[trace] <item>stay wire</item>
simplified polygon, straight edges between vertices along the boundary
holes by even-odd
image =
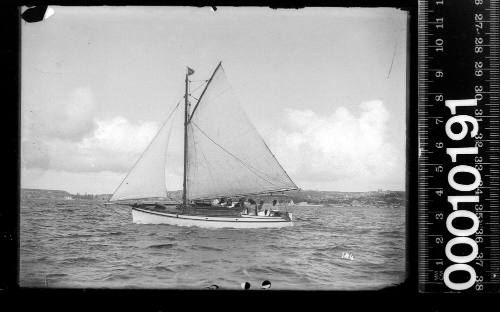
[[[124,178],[122,181],[114,191],[112,196],[111,199],[120,188],[126,180],[130,174],[135,168],[140,161],[156,139],[160,133],[172,116],[179,106],[183,97],[181,97],[178,101],[176,105],[169,114],[167,118],[164,123],[163,123],[154,137],[150,142],[139,158],[137,160],[134,165]]]
[[[196,123],[192,122],[200,132],[216,145],[220,148],[225,152],[237,160],[241,163],[251,171],[258,177],[273,185],[274,186],[279,186],[264,177],[261,176],[257,170],[233,154],[216,142],[211,138],[202,130],[200,129]]]

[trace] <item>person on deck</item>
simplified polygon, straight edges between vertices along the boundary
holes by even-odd
[[[219,204],[224,207],[225,206],[227,205],[225,198],[221,198]]]
[[[254,212],[255,216],[259,215],[258,214],[257,204],[253,199],[249,199],[248,201],[253,209],[252,209]]]
[[[278,202],[276,199],[272,201],[272,207],[271,207],[270,206],[269,210],[266,211],[266,216],[273,216],[274,214],[273,210],[272,208],[273,207],[277,205],[278,203]]]
[[[257,206],[258,211],[261,212],[263,208],[264,202],[263,200],[260,200],[258,205]],[[265,211],[264,214],[265,216]]]
[[[242,210],[242,214],[248,214],[248,209],[245,205],[245,200],[244,198],[240,198],[238,202],[240,210],[241,208]]]

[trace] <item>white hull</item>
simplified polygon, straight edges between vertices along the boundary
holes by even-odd
[[[166,224],[182,226],[196,226],[206,228],[238,228],[242,229],[247,228],[279,228],[289,226],[293,226],[293,222],[280,217],[258,216],[248,216],[244,215],[240,217],[211,217],[199,216],[181,215],[154,211],[138,208],[132,208],[132,215],[133,223],[140,224]]]

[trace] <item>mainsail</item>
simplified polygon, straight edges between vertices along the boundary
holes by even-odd
[[[188,200],[249,195],[299,189],[283,169],[238,103],[228,82],[220,63],[205,88],[197,104],[189,117],[186,127],[187,134],[186,181],[186,196]],[[177,110],[178,104],[141,157],[111,197],[111,201],[167,196],[165,173],[167,152],[173,121],[172,114]]]
[[[192,199],[201,199],[225,196],[245,195],[297,189],[297,187],[282,168],[240,106],[227,80],[221,65],[219,64],[197,105],[194,109],[187,127],[188,133],[187,198]]]

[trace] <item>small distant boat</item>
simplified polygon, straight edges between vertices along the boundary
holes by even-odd
[[[134,223],[145,224],[167,224],[183,226],[194,226],[214,228],[257,228],[293,226],[292,212],[271,210],[251,215],[242,208],[236,209],[211,203],[212,199],[225,198],[240,198],[268,194],[281,194],[286,191],[299,189],[282,167],[239,105],[227,80],[220,62],[207,82],[194,108],[190,111],[189,77],[195,71],[188,67],[185,79],[184,110],[184,170],[182,203],[173,206],[155,202],[140,202],[138,200],[167,197],[165,156],[168,152],[171,127],[166,126],[180,103],[174,109],[153,140],[113,194],[110,202],[123,202],[132,207],[132,218]]]

